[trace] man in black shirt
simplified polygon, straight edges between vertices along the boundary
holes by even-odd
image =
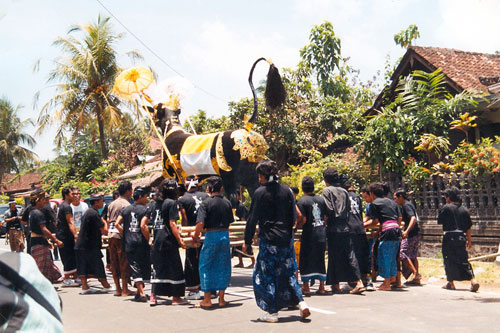
[[[320,286],[317,294],[323,295],[326,294],[325,285],[326,277],[325,260],[326,238],[326,229],[325,225],[326,213],[324,198],[314,194],[314,180],[307,176],[302,178],[302,190],[304,194],[296,203],[301,213],[299,220],[298,227],[302,228],[301,245],[299,265],[300,273],[303,284],[303,291],[304,295],[309,296],[310,292],[309,284],[311,280],[320,280]]]
[[[397,189],[394,194],[394,200],[400,207],[404,224],[402,236],[400,255],[403,265],[403,275],[408,280],[410,274],[413,274],[413,279],[406,282],[407,285],[421,285],[421,276],[418,272],[418,259],[417,259],[419,240],[419,230],[417,216],[415,208],[412,203],[408,201],[408,197],[406,191],[403,189]]]
[[[351,238],[349,224],[349,217],[351,209],[351,201],[348,192],[342,186],[348,178],[338,174],[335,168],[329,167],[323,173],[324,181],[327,187],[324,189],[322,194],[325,200],[327,216],[327,230],[326,228],[328,247],[328,266],[326,283],[332,286],[332,292],[341,292],[339,282],[348,282],[353,285],[355,284],[355,288],[350,291],[351,294],[360,294],[366,291],[361,280],[361,273]]]
[[[198,306],[206,308],[211,307],[211,294],[219,290],[219,307],[223,307],[227,304],[224,299],[225,290],[230,283],[231,273],[231,266],[230,245],[228,228],[230,223],[234,221],[231,203],[227,199],[222,196],[223,190],[221,177],[213,176],[207,180],[208,186],[211,196],[202,202],[197,217],[197,222],[194,234],[192,237],[194,243],[199,242],[201,230],[206,228],[205,240],[200,254],[199,271],[200,275],[201,289],[204,293],[204,299]]]
[[[378,237],[379,241],[377,256],[378,274],[384,278],[384,283],[376,289],[383,291],[391,291],[391,280],[396,281],[397,271],[397,260],[400,244],[401,237],[402,233],[400,228],[401,214],[397,204],[392,200],[385,197],[385,190],[381,183],[375,183],[369,186],[370,195],[373,200],[370,204],[368,215],[372,222],[366,226],[370,227],[379,226],[379,233]]]
[[[41,188],[30,195],[31,204],[33,208],[30,210],[29,217],[29,222],[31,229],[31,254],[41,272],[47,279],[53,283],[57,281],[61,276],[61,274],[53,262],[50,250],[50,246],[47,239],[49,239],[60,248],[64,246],[63,242],[58,239],[50,232],[46,226],[47,221],[45,215],[39,210],[48,203],[46,196],[46,194]]]
[[[6,224],[10,246],[11,252],[23,252],[24,248],[24,233],[22,229],[21,221],[21,217],[17,213],[16,203],[14,199],[10,199],[8,203],[9,205],[9,209],[4,215],[4,221]]]
[[[179,207],[179,211],[181,214],[183,226],[196,226],[196,219],[199,208],[202,202],[209,197],[207,193],[201,192],[198,189],[198,179],[194,176],[188,176],[185,184],[187,191],[183,196],[178,199]],[[192,300],[196,300],[200,299],[200,294],[199,261],[199,247],[186,248],[185,269],[186,290],[189,292],[185,299]]]
[[[101,251],[102,243],[102,234],[107,234],[107,226],[103,221],[98,211],[103,207],[104,201],[103,195],[97,194],[93,194],[90,198],[90,202],[91,208],[86,211],[82,217],[80,228],[75,247],[78,274],[82,283],[82,290],[79,294],[90,294],[96,291],[88,287],[87,278],[91,275],[97,278],[101,283],[105,290],[111,290],[111,287],[107,281],[103,263],[101,258],[103,256]]]
[[[476,281],[472,268],[468,260],[468,256],[467,249],[472,249],[471,232],[472,222],[468,210],[460,204],[459,189],[454,186],[446,189],[444,193],[446,204],[440,209],[437,222],[443,226],[444,235],[442,243],[442,251],[447,279],[448,283],[442,288],[455,290],[454,281],[459,281],[470,280],[471,284],[470,292],[475,292],[479,289],[479,285]]]
[[[147,302],[147,298],[144,292],[144,281],[150,282],[151,272],[150,251],[149,240],[150,236],[147,224],[148,220],[145,216],[149,215],[147,208],[149,189],[142,187],[136,187],[133,193],[134,204],[130,205],[122,210],[115,224],[116,227],[123,236],[123,244],[131,270],[131,275],[136,288],[136,294],[134,300],[138,302]]]
[[[59,251],[64,270],[64,274],[63,287],[79,287],[81,284],[74,280],[77,274],[76,256],[74,248],[77,238],[77,234],[75,226],[73,222],[73,212],[70,205],[73,199],[73,189],[67,185],[61,192],[63,201],[59,207],[57,218],[57,229],[56,234],[58,239],[62,240],[64,246]]]

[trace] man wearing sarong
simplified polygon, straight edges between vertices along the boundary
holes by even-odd
[[[326,238],[326,226],[325,228],[326,210],[325,203],[323,197],[314,194],[314,181],[311,177],[307,176],[302,179],[301,185],[304,195],[297,201],[297,205],[301,213],[300,221],[297,226],[302,228],[301,243],[299,266],[300,274],[303,285],[303,295],[308,296],[311,294],[309,285],[311,280],[318,280],[320,284],[317,294],[322,295],[326,294],[325,286],[326,276],[325,260]]]
[[[418,271],[418,258],[417,260],[419,241],[419,234],[418,219],[416,210],[412,203],[408,201],[408,195],[404,189],[397,189],[394,194],[394,201],[400,206],[402,217],[404,224],[400,252],[400,257],[403,264],[402,273],[406,280],[406,285],[421,285],[421,276]],[[413,275],[412,280],[407,280],[412,273]]]
[[[132,183],[129,181],[121,181],[118,186],[119,197],[110,204],[108,208],[108,224],[109,228],[108,233],[108,247],[110,255],[111,269],[113,278],[116,288],[114,296],[130,296],[133,292],[128,289],[128,284],[130,276],[130,269],[126,254],[123,248],[123,244],[122,237],[115,225],[115,223],[123,209],[130,205],[130,200],[132,196]]]
[[[143,218],[149,213],[146,206],[148,199],[149,189],[144,187],[136,187],[133,194],[134,204],[128,206],[121,211],[120,215],[116,221],[115,226],[122,235],[123,243],[124,247],[131,270],[131,274],[133,282],[136,288],[136,294],[133,301],[140,302],[147,302],[147,298],[144,292],[144,282],[149,282],[151,274],[150,251],[149,240],[150,236],[147,224],[148,220]]]
[[[107,280],[102,259],[103,256],[101,251],[102,243],[102,235],[107,233],[107,224],[103,222],[98,210],[102,208],[104,204],[104,196],[101,194],[93,194],[90,198],[90,208],[86,210],[81,219],[80,228],[77,240],[75,246],[77,265],[77,271],[82,283],[82,295],[95,293],[96,290],[89,288],[87,281],[89,276],[96,277],[103,287],[105,291],[110,291],[111,287]]]
[[[378,238],[379,242],[377,256],[378,274],[384,278],[384,282],[377,289],[383,291],[387,291],[391,290],[391,277],[395,282],[397,273],[397,260],[401,237],[401,231],[399,223],[401,216],[398,206],[394,201],[388,198],[384,197],[384,189],[381,183],[375,183],[370,185],[368,189],[372,198],[368,215],[372,221],[370,227],[379,226]]]
[[[231,275],[231,260],[229,234],[228,230],[229,226],[234,220],[230,201],[222,196],[223,191],[222,180],[219,176],[211,176],[207,181],[210,197],[203,201],[198,211],[196,228],[192,237],[194,243],[199,242],[200,236],[202,229],[206,230],[205,238],[200,255],[199,266],[201,289],[204,293],[204,299],[199,303],[199,307],[208,308],[212,306],[211,299],[211,295],[217,291],[219,292],[218,307],[225,307],[227,304],[224,298],[225,291],[230,283]]]
[[[64,275],[63,286],[68,287],[77,287],[81,284],[74,280],[77,274],[76,256],[74,248],[77,237],[77,232],[74,224],[72,207],[70,205],[73,200],[73,188],[67,186],[62,189],[61,194],[64,201],[61,204],[57,216],[57,230],[56,232],[57,238],[63,241],[64,245],[59,251],[62,263],[63,263]]]
[[[370,253],[369,245],[363,223],[362,206],[362,201],[359,195],[355,191],[350,181],[346,181],[342,186],[348,193],[351,205],[348,224],[352,243],[363,283],[366,287],[370,283],[369,279],[371,271],[370,260]]]
[[[14,252],[23,252],[24,248],[24,234],[21,223],[21,218],[18,214],[16,206],[16,203],[14,199],[10,199],[8,203],[9,205],[9,209],[4,215],[4,222],[6,223],[6,227],[11,251]]]
[[[471,232],[472,222],[468,210],[460,204],[459,189],[454,186],[446,189],[444,193],[446,204],[440,209],[438,217],[438,224],[441,224],[445,233],[442,242],[442,251],[446,276],[448,283],[442,288],[455,290],[454,281],[463,281],[470,280],[471,284],[470,291],[475,293],[479,288],[479,283],[476,282],[472,267],[468,260],[468,256],[467,249],[472,249]]]
[[[196,226],[196,217],[200,206],[203,201],[208,198],[208,194],[198,190],[198,179],[194,176],[187,176],[185,184],[187,191],[178,201],[179,205],[179,210],[181,214],[183,226]],[[185,266],[185,270],[186,290],[189,292],[185,299],[192,300],[198,300],[201,298],[200,294],[199,259],[200,251],[199,247],[191,247],[186,249]]]
[[[372,282],[376,281],[378,275],[376,259],[377,255],[378,241],[377,229],[373,228],[370,228],[372,221],[368,215],[370,204],[372,199],[368,191],[367,186],[366,186],[361,189],[361,198],[367,203],[364,210],[363,221],[363,226],[365,230],[367,235],[369,250],[369,260],[371,275],[369,278],[369,281],[366,286],[367,291],[375,291],[375,288]]]
[[[349,218],[351,207],[351,202],[347,191],[341,187],[347,179],[343,176],[339,175],[335,168],[329,167],[323,173],[324,181],[327,187],[323,191],[323,195],[327,210],[327,230],[328,252],[327,284],[332,285],[332,293],[341,293],[339,282],[348,282],[356,287],[349,291],[352,294],[361,294],[366,290],[361,280],[361,274],[358,261],[355,253],[349,227]]]
[[[172,296],[172,304],[185,304],[189,303],[183,297],[185,293],[185,281],[181,258],[179,252],[179,247],[186,248],[185,244],[181,237],[177,227],[178,213],[178,193],[177,182],[171,178],[167,178],[162,181],[158,188],[156,205],[149,218],[153,221],[153,226],[154,234],[152,251],[153,275],[151,280],[152,286],[150,301],[150,306],[158,305],[156,296]],[[145,223],[148,224],[148,217],[145,217]]]
[[[33,207],[29,215],[29,222],[31,229],[31,254],[35,260],[40,271],[51,283],[55,282],[61,277],[61,273],[54,263],[50,252],[51,248],[47,240],[50,240],[60,248],[64,247],[64,243],[60,240],[47,229],[45,215],[39,210],[48,202],[44,191],[40,189],[34,192],[30,197],[32,207]]]
[[[310,311],[303,299],[302,293],[295,274],[295,264],[293,247],[291,246],[292,238],[292,229],[295,223],[295,202],[291,190],[286,186],[278,183],[278,169],[275,161],[267,160],[259,163],[256,168],[261,186],[255,191],[252,202],[245,230],[245,240],[244,251],[251,246],[257,225],[259,225],[259,251],[253,274],[253,283],[256,302],[259,308],[266,312],[259,320],[274,323],[279,322],[278,311],[284,308],[295,307],[298,303],[301,317],[305,318],[310,315]]]

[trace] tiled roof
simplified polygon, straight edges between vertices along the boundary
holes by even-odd
[[[4,174],[2,181],[1,190],[0,192],[9,193],[24,191],[31,189],[33,184],[36,185],[41,183],[42,173],[32,172],[20,176],[16,179],[14,181],[10,182],[17,174]]]
[[[500,54],[490,54],[474,52],[469,52],[453,49],[433,47],[410,46],[409,49],[413,50],[431,65],[442,70],[445,75],[463,89],[471,92],[488,93],[488,88],[479,81],[479,78],[492,78],[500,76]]]

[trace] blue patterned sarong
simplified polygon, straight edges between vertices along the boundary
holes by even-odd
[[[297,305],[303,299],[301,290],[295,275],[295,265],[294,248],[290,246],[283,248],[271,245],[260,237],[259,242],[259,251],[253,274],[253,286],[257,305],[263,310],[269,313],[277,313],[280,309]]]
[[[199,270],[201,289],[204,292],[214,292],[220,290],[225,290],[229,285],[231,277],[231,260],[229,235],[228,231],[222,231],[220,232],[210,232],[206,233],[199,260]]]
[[[396,276],[397,272],[397,256],[400,244],[399,240],[395,241],[380,241],[378,248],[378,254],[377,258],[378,270],[379,275],[385,278],[389,278],[392,276]]]

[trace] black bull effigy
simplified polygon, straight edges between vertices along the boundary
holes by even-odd
[[[212,175],[221,175],[225,191],[228,196],[234,194],[240,185],[247,188],[251,196],[259,185],[258,178],[255,170],[256,164],[264,159],[268,146],[263,136],[251,129],[257,117],[258,111],[256,93],[252,83],[253,70],[258,62],[266,59],[260,58],[252,66],[249,77],[249,82],[254,98],[254,108],[251,118],[244,124],[244,128],[228,131],[198,135],[191,134],[184,130],[179,121],[180,110],[172,110],[161,103],[147,109],[152,113],[156,125],[160,127],[164,137],[164,142],[170,153],[171,159],[163,153],[163,177],[177,178],[180,184],[189,175],[196,175],[201,178]],[[277,68],[269,61],[270,67],[267,77],[265,96],[267,110],[270,112],[283,104],[286,94]]]

